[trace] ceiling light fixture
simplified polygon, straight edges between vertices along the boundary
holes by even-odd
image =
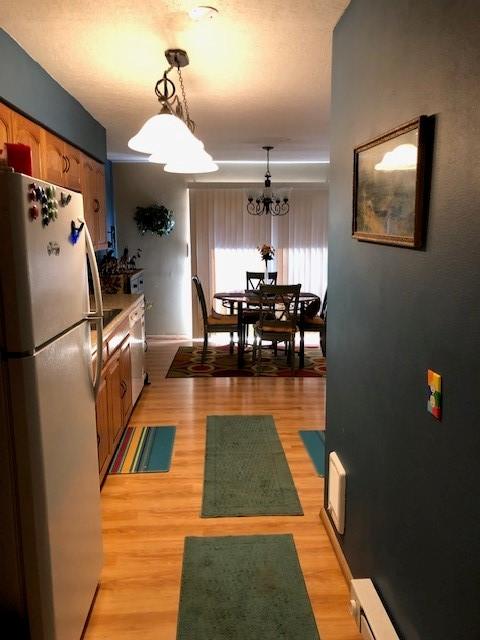
[[[277,216],[286,215],[289,211],[289,206],[288,197],[281,198],[272,192],[271,183],[271,175],[269,167],[269,153],[275,147],[271,146],[264,146],[262,147],[267,153],[267,169],[265,175],[264,189],[262,194],[256,197],[256,199],[252,196],[248,196],[247,210],[249,214],[258,216],[263,214]]]
[[[211,6],[207,6],[197,6],[193,8],[189,11],[189,15],[193,20],[198,21],[205,19],[211,19],[218,13],[218,9]]]
[[[194,135],[195,124],[190,115],[184,87],[181,69],[189,64],[188,54],[183,50],[179,49],[167,49],[165,55],[170,66],[164,73],[162,79],[158,80],[155,86],[155,92],[161,105],[160,113],[148,119],[137,134],[130,139],[128,143],[129,148],[139,152],[151,154],[150,161],[177,167],[179,173],[201,173],[217,170],[218,166],[213,163],[211,157],[205,152],[203,143]],[[173,68],[177,69],[178,76],[182,94],[182,102],[178,97],[174,83],[167,76]],[[191,168],[196,167],[195,171],[181,170],[183,163]]]

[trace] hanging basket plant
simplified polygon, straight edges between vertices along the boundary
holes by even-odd
[[[149,231],[160,236],[165,236],[170,234],[174,227],[175,223],[173,211],[167,209],[165,206],[157,204],[153,204],[146,207],[137,207],[134,216],[137,226],[142,235]]]

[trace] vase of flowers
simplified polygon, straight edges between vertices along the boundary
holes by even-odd
[[[269,244],[264,244],[261,246],[256,247],[260,253],[262,259],[265,263],[265,273],[264,280],[265,284],[269,284],[268,266],[268,262],[272,260],[275,254],[275,250],[273,246]]]

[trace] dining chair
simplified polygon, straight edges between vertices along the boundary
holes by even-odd
[[[300,333],[300,367],[304,367],[304,336],[305,332],[319,332],[320,345],[323,356],[326,357],[327,350],[326,341],[327,313],[327,289],[322,304],[319,298],[309,303],[302,314],[300,316],[298,325]],[[316,314],[320,311],[319,315]]]
[[[246,286],[247,290],[258,290],[261,284],[277,285],[277,272],[268,272],[268,283],[265,282],[265,272],[247,271],[246,274]]]
[[[287,360],[291,366],[292,375],[294,375],[295,365],[295,337],[297,329],[298,309],[301,284],[291,285],[268,285],[262,284],[259,289],[260,305],[260,316],[258,321],[255,325],[255,336],[253,357],[256,361],[259,354],[258,362],[259,370],[261,366],[261,350],[263,341],[271,341],[275,348],[278,343],[285,342],[287,355]],[[275,314],[272,318],[272,303],[275,303]]]
[[[202,362],[204,362],[208,346],[208,337],[209,333],[230,333],[230,354],[233,354],[233,334],[238,332],[238,316],[221,314],[212,309],[208,315],[206,301],[202,285],[197,275],[193,275],[192,280],[196,289],[202,312],[204,332],[204,339],[202,357]]]
[[[247,291],[258,291],[261,284],[277,285],[277,272],[268,272],[268,283],[265,282],[265,272],[247,271],[246,275]],[[243,341],[246,342],[247,334],[250,326],[254,326],[259,319],[259,309],[257,304],[254,308],[252,305],[247,304],[246,308],[243,310],[242,319]]]

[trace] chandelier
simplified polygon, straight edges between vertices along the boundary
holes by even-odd
[[[165,164],[164,171],[178,173],[205,173],[218,170],[218,166],[213,162],[212,157],[205,151],[203,143],[194,135],[196,125],[190,116],[181,70],[190,63],[186,51],[179,49],[169,49],[164,52],[170,66],[164,73],[162,78],[155,84],[155,93],[161,105],[160,113],[148,119],[137,134],[130,139],[128,143],[129,148],[139,152],[150,154],[149,161],[154,163]],[[182,95],[182,102],[179,98],[173,81],[166,76],[176,67]]]
[[[289,211],[289,206],[288,197],[281,198],[272,192],[271,183],[271,175],[269,167],[269,153],[275,147],[271,146],[265,146],[261,147],[267,152],[267,169],[265,175],[265,179],[263,193],[256,198],[249,196],[248,199],[247,210],[249,214],[258,216],[263,214],[277,216],[286,215]]]

